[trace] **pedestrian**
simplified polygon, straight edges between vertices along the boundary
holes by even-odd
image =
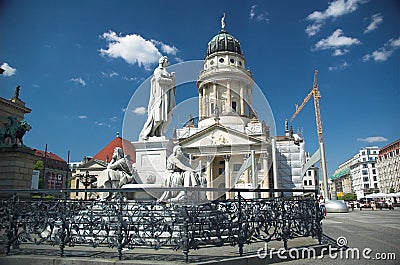
[[[376,209],[376,205],[375,201],[371,201],[371,208],[374,212]]]
[[[387,204],[389,210],[394,210],[394,208],[391,200],[387,200],[386,204]]]
[[[354,210],[354,206],[355,208],[354,202],[351,202],[351,208],[353,212]]]

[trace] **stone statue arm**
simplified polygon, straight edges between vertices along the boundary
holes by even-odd
[[[125,173],[132,174],[132,167],[126,157],[124,157],[119,159],[114,162],[111,162],[107,167],[108,169],[119,170],[120,170],[127,172]]]
[[[175,166],[176,167],[184,171],[188,171],[191,172],[195,170],[188,164],[183,161],[174,156],[173,156],[168,159],[170,160],[169,162],[174,164]]]

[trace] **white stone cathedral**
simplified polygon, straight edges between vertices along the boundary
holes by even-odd
[[[239,41],[225,30],[223,22],[222,29],[209,41],[202,71],[198,75],[197,83],[199,104],[198,123],[189,123],[184,127],[176,130],[176,139],[184,152],[189,154],[194,167],[201,168],[207,179],[207,186],[213,188],[232,188],[236,187],[251,188],[269,188],[270,184],[271,146],[270,142],[269,127],[263,121],[259,121],[252,105],[252,96],[254,82],[251,71],[246,68],[246,62]],[[255,166],[249,168],[239,175],[238,174],[242,166],[252,153],[255,153]],[[229,198],[233,197],[234,193],[209,193],[207,198],[212,199],[222,196]],[[249,195],[267,197],[269,194]]]

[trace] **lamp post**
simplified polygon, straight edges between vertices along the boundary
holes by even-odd
[[[85,200],[87,200],[87,187],[91,185],[93,183],[97,181],[97,179],[95,175],[90,175],[89,171],[87,170],[85,175],[79,175],[79,179],[82,184],[84,185],[85,189]]]

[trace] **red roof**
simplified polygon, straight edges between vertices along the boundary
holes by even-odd
[[[51,159],[59,161],[66,163],[66,161],[57,155],[53,153],[49,152],[46,152],[46,155],[47,159]],[[35,150],[35,156],[42,158],[45,158],[45,151],[39,150]]]
[[[130,155],[131,160],[134,164],[136,161],[136,152],[134,147],[131,142],[118,136],[113,140],[99,152],[92,158],[97,159],[102,161],[109,162],[110,162],[112,158],[115,147],[119,147],[123,149],[125,155]]]

